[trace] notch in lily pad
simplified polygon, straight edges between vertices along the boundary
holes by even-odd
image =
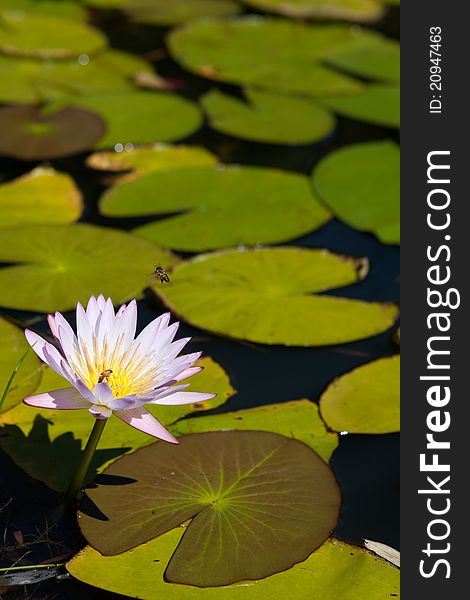
[[[81,530],[91,545],[105,555],[118,554],[152,539],[192,519],[168,564],[165,575],[168,582],[204,587],[226,585],[243,580],[260,579],[284,570],[305,559],[329,537],[337,522],[341,498],[334,475],[326,463],[307,446],[300,442],[274,433],[254,431],[234,431],[193,434],[179,438],[180,445],[153,444],[119,460],[105,471],[106,478],[95,488],[88,490],[88,497],[94,507],[88,511],[85,504],[78,517]],[[116,502],[116,486],[108,484],[114,480],[130,482],[119,489],[119,502]],[[96,510],[106,518],[95,518]]]
[[[54,112],[46,112],[37,106],[13,106],[0,108],[0,129],[2,133],[0,140],[0,154],[21,160],[29,161],[59,158],[76,154],[84,151],[93,146],[105,133],[105,125],[103,121],[97,114],[80,108],[66,107]]]

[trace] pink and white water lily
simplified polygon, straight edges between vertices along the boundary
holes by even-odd
[[[190,385],[180,383],[200,371],[203,367],[193,366],[200,356],[200,352],[178,356],[190,338],[174,339],[179,323],[169,324],[170,313],[163,314],[154,320],[135,338],[137,323],[137,305],[135,300],[123,306],[115,313],[112,301],[101,296],[91,297],[85,310],[79,302],[76,311],[76,334],[63,315],[57,312],[48,317],[49,326],[56,341],[57,347],[30,330],[26,330],[25,335],[36,354],[50,367],[73,386],[27,397],[24,402],[33,407],[56,409],[87,409],[96,419],[107,419],[113,414],[133,427],[158,438],[174,443],[179,443],[143,405],[176,405],[200,402],[213,398],[215,394],[182,391]]]

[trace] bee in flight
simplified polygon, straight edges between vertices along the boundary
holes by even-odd
[[[168,275],[164,269],[160,266],[156,266],[154,273],[153,272],[154,277],[162,283],[169,283],[170,279]]]
[[[98,380],[98,383],[106,382],[113,372],[111,369],[107,369],[100,373]]]

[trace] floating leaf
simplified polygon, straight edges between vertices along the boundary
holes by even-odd
[[[0,93],[0,101],[8,103],[34,103],[49,99],[66,98],[74,99],[77,95],[116,91],[123,91],[135,89],[133,81],[139,73],[148,72],[153,74],[153,69],[148,62],[134,55],[116,50],[107,50],[91,56],[82,55],[78,58],[56,61],[0,56],[0,74],[3,84]]]
[[[55,490],[62,491],[66,490],[78,462],[81,449],[85,446],[95,419],[85,410],[59,410],[37,409],[22,404],[0,416],[1,433],[0,442],[3,450],[25,471],[34,478],[42,481]],[[228,377],[220,365],[207,356],[197,362],[205,370],[191,378],[189,391],[198,391],[202,389],[210,389],[212,393],[217,393],[217,397],[207,401],[191,405],[169,406],[146,405],[148,409],[166,426],[186,415],[214,408],[226,402],[235,392],[231,385]],[[99,443],[93,466],[97,472],[102,472],[109,463],[122,454],[153,443],[154,438],[128,426],[116,417],[111,417],[106,426]],[[38,389],[27,389],[24,394],[39,393],[68,387],[68,383],[49,368],[45,368],[41,384]],[[93,481],[95,474],[91,473],[88,481]]]
[[[139,144],[172,141],[184,138],[198,129],[201,124],[202,118],[199,110],[195,104],[174,94],[143,91],[131,91],[125,92],[106,93],[79,97],[73,100],[73,104],[95,112],[101,116],[107,125],[107,132],[95,147],[100,149],[113,147],[117,144],[125,145],[127,143]]]
[[[381,543],[370,540],[364,539],[364,546],[369,550],[379,556],[383,558],[395,566],[400,567],[400,552],[391,547]]]
[[[95,518],[79,511],[79,522],[82,532],[91,545],[106,555],[121,553],[168,531],[192,517],[191,522],[164,572],[169,582],[200,586],[227,585],[241,580],[262,578],[290,567],[305,558],[328,538],[337,521],[340,502],[339,490],[333,474],[325,462],[307,446],[297,441],[270,432],[233,431],[193,434],[181,437],[179,446],[157,443],[123,458],[105,471],[107,479],[128,480],[128,485],[120,486],[119,503],[111,492],[115,486],[101,485],[88,491],[89,499],[107,519]]]
[[[321,99],[322,103],[333,110],[340,115],[353,119],[387,127],[398,128],[400,123],[400,91],[398,86],[374,84],[370,84],[359,94],[355,94],[350,96],[336,97],[325,97]]]
[[[290,247],[239,251],[227,251],[199,256],[178,265],[173,269],[171,282],[164,286],[154,286],[153,289],[172,310],[193,325],[220,334],[261,343],[306,346],[313,346],[342,343],[364,338],[383,332],[393,324],[398,313],[394,305],[369,302],[317,294],[327,290],[352,284],[364,276],[364,261],[333,255],[324,250],[314,250]]]
[[[314,189],[334,214],[349,225],[363,231],[373,231],[382,242],[399,244],[400,238],[400,156],[399,147],[392,141],[362,143],[344,147],[326,156],[313,170],[313,181]]]
[[[224,16],[233,15],[241,12],[241,8],[239,4],[232,0],[170,0],[123,0],[118,0],[122,8],[131,20],[135,22],[149,25],[168,26],[175,25],[201,17]]]
[[[284,19],[263,18],[249,16],[231,19],[206,19],[193,22],[172,32],[168,40],[170,50],[174,58],[186,68],[208,78],[244,85],[261,87],[273,91],[317,96],[322,95],[351,94],[358,93],[364,88],[360,82],[321,64],[332,51],[353,50],[369,32],[342,25],[330,25],[324,24],[312,26],[301,22],[294,23]]]
[[[28,346],[22,330],[16,327],[4,319],[0,317],[0,398],[1,398],[10,377],[17,364],[28,348]],[[34,352],[30,352],[26,357],[21,366],[16,374],[12,385],[1,410],[6,411],[22,400],[24,396],[32,392],[37,386],[40,380],[41,376],[40,364]]]
[[[0,38],[0,50],[6,54],[44,58],[66,58],[80,55],[84,53],[91,54],[103,48],[107,45],[106,37],[98,30],[85,23],[79,21],[52,15],[33,12],[18,11],[13,10],[2,10],[1,15]]]
[[[164,577],[166,566],[185,531],[185,527],[179,527],[128,552],[113,556],[103,556],[89,546],[80,552],[67,563],[67,569],[74,577],[92,586],[143,600],[154,600],[158,596],[170,600],[271,600],[281,598],[291,598],[297,600],[312,600],[312,593],[322,600],[380,600],[398,598],[400,585],[398,569],[363,549],[345,543],[333,538],[328,540],[305,560],[288,570],[257,581],[244,582],[217,588],[202,588],[168,583]]]
[[[79,153],[89,148],[102,136],[105,130],[105,125],[99,116],[86,110],[68,107],[52,112],[44,113],[40,108],[33,106],[14,106],[0,108],[0,128],[2,132],[0,139],[0,154],[22,160],[28,161],[49,158],[58,158]]]
[[[324,393],[320,401],[321,414],[329,427],[336,431],[347,431],[351,433],[378,434],[395,432],[400,430],[400,356],[394,356],[376,360],[360,367],[335,380]]]
[[[329,53],[326,60],[329,64],[353,74],[366,78],[390,81],[398,83],[400,79],[400,47],[398,42],[394,40],[386,38],[380,35],[374,35],[370,32],[365,36],[351,49],[335,51],[334,49]]]
[[[116,172],[133,171],[134,174],[141,174],[159,171],[163,171],[189,167],[209,166],[217,164],[217,158],[203,147],[177,145],[153,144],[155,145],[127,148],[120,152],[115,151],[94,153],[87,158],[87,165],[95,169]]]
[[[338,439],[336,434],[328,432],[319,414],[317,405],[307,400],[299,400],[278,404],[268,405],[215,415],[206,416],[181,420],[171,427],[172,433],[176,436],[202,432],[222,430],[255,430],[275,432],[301,441],[309,446],[319,454],[327,462],[338,444]]]
[[[319,18],[349,20],[359,22],[368,22],[375,21],[383,15],[383,8],[381,4],[378,0],[242,0],[248,5],[258,9],[281,14],[289,17],[300,18]]]
[[[0,185],[0,202],[1,224],[2,228],[19,225],[38,224],[56,224],[69,223],[77,220],[82,212],[82,197],[72,178],[66,174],[57,172],[50,168],[39,167],[27,174],[12,181]]]
[[[324,138],[332,132],[335,126],[335,119],[328,110],[308,99],[293,98],[286,96],[270,94],[264,92],[246,91],[248,103],[213,89],[202,98],[201,103],[209,118],[211,127],[216,130],[235,137],[259,142],[279,144],[308,144],[316,142]]]
[[[164,245],[182,250],[195,251],[225,247],[241,244],[272,243],[285,241],[302,235],[315,229],[327,221],[329,216],[313,195],[304,176],[278,170],[255,167],[228,167],[203,167],[163,171],[148,174],[110,189],[101,199],[100,206],[103,215],[117,217],[182,212],[182,214],[148,224],[136,229],[135,234],[156,241]]]
[[[0,269],[0,305],[15,309],[48,312],[73,309],[78,301],[85,303],[92,294],[110,296],[117,303],[136,295],[148,285],[153,263],[160,263],[170,267],[177,259],[171,253],[150,242],[120,231],[84,224],[61,226],[26,226],[0,230],[0,262],[15,264]]]
[[[0,0],[0,11],[8,10],[31,12],[49,16],[57,16],[65,18],[76,19],[84,21],[86,18],[86,9],[73,0],[43,0]]]

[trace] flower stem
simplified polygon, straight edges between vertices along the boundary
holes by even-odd
[[[25,352],[19,360],[10,376],[2,395],[0,399],[0,409],[2,411],[3,405],[10,390],[16,375],[19,369],[24,361],[27,357],[33,346],[30,346]]]
[[[65,496],[65,504],[69,506],[76,501],[81,490],[88,472],[99,441],[105,426],[107,419],[96,419],[92,430],[86,445],[81,456],[81,458],[74,475],[72,478]]]

